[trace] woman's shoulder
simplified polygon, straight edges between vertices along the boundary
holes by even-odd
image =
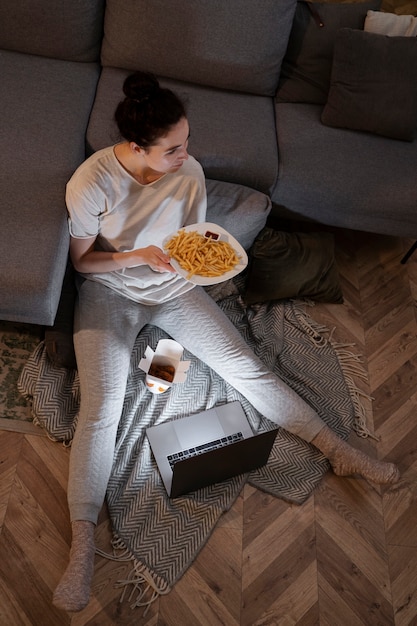
[[[84,161],[75,171],[69,182],[72,183],[78,182],[83,180],[85,181],[93,179],[97,176],[101,176],[104,171],[111,171],[115,165],[114,146],[110,146],[95,152]]]

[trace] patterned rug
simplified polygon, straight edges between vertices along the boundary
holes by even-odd
[[[154,326],[147,326],[138,336],[133,353],[123,412],[119,427],[113,470],[107,493],[107,501],[114,532],[114,555],[105,555],[112,559],[132,559],[131,579],[122,583],[126,587],[133,585],[135,595],[134,606],[148,604],[160,594],[167,593],[195,559],[223,513],[231,507],[246,481],[277,497],[299,504],[306,500],[329,468],[328,461],[311,445],[280,429],[267,465],[256,471],[172,500],[167,497],[144,433],[148,426],[203,410],[235,399],[240,400],[254,429],[265,430],[273,427],[270,422],[257,413],[245,399],[202,362],[186,351],[183,358],[192,362],[185,383],[172,386],[169,392],[159,395],[150,394],[144,383],[144,373],[137,367],[147,346],[154,347],[165,334]],[[353,381],[360,370],[359,359],[343,350],[343,355],[327,338],[323,328],[314,323],[299,303],[292,302],[263,304],[246,309],[235,284],[230,284],[226,290],[212,295],[262,360],[316,409],[324,421],[346,440],[352,428],[360,430],[363,417],[359,393]],[[19,388],[24,396],[31,400],[34,419],[55,440],[70,441],[76,424],[79,396],[77,372],[51,366],[41,341],[20,375]]]
[[[41,340],[42,330],[39,326],[10,322],[0,321],[0,418],[22,422],[32,422],[31,402],[19,393],[17,385],[18,380],[25,363]]]

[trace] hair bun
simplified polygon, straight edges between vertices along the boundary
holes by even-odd
[[[143,148],[147,148],[155,144],[159,138],[166,135],[181,119],[186,117],[186,111],[184,103],[173,91],[160,85],[156,77],[152,74],[141,72],[136,72],[126,78],[123,85],[124,97],[119,103],[114,115],[121,137],[129,142],[133,142]]]
[[[123,91],[126,97],[138,103],[142,103],[150,99],[150,97],[160,89],[159,83],[155,76],[149,73],[141,72],[136,72],[126,78],[123,87]]]

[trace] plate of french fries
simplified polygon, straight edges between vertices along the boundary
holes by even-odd
[[[247,265],[248,259],[246,252],[235,238],[220,226],[209,222],[189,225],[182,228],[174,234],[166,238],[163,243],[164,250],[171,258],[171,264],[177,272],[187,280],[197,285],[210,285],[219,283],[229,279],[243,271]]]

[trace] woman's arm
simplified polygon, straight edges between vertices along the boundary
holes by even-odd
[[[70,253],[72,262],[74,267],[78,272],[85,273],[93,273],[106,272],[143,265],[148,265],[153,271],[163,272],[167,271],[175,273],[174,269],[169,263],[170,257],[164,253],[161,249],[156,246],[151,246],[127,252],[108,252],[96,250],[94,244],[97,237],[85,238],[80,238],[70,237]]]

